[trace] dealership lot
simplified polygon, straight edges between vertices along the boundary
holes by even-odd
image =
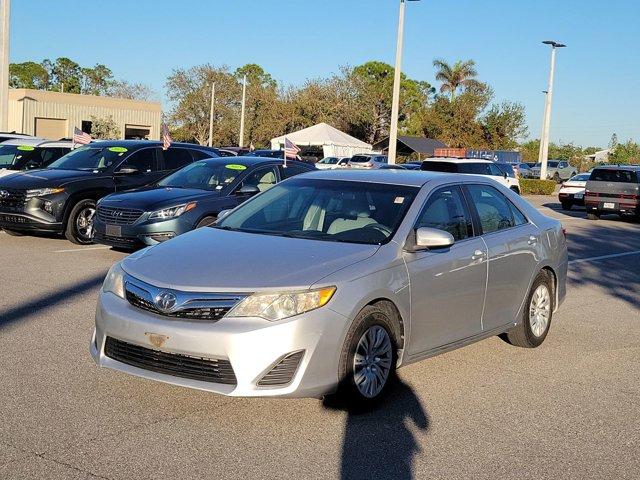
[[[58,238],[12,237],[0,232],[0,412],[0,478],[340,478],[503,478],[634,478],[640,463],[636,445],[640,444],[640,362],[640,224],[607,218],[595,222],[584,220],[584,210],[562,212],[555,200],[536,196],[530,200],[544,212],[562,220],[568,230],[570,265],[568,295],[543,346],[534,350],[517,349],[495,338],[407,367],[399,372],[402,382],[389,402],[375,412],[355,414],[316,400],[233,399],[156,383],[97,368],[88,354],[97,291],[109,266],[125,255],[101,246],[78,247]]]

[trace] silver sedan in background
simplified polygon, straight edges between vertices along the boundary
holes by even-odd
[[[548,334],[553,314],[566,296],[567,244],[561,223],[543,215],[516,194],[487,177],[397,170],[316,171],[287,180],[234,209],[214,226],[199,229],[162,244],[139,251],[111,267],[99,296],[91,354],[98,365],[151,379],[233,396],[321,396],[334,393],[362,404],[379,400],[390,389],[397,368],[503,332],[510,343],[523,347],[538,347]]]

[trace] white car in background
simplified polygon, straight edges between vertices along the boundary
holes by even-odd
[[[3,141],[0,145],[0,178],[21,171],[45,168],[54,161],[71,151],[72,142],[67,140],[57,141],[53,141],[40,138],[26,137],[22,137]]]
[[[325,157],[318,161],[315,165],[317,169],[321,170],[336,169],[343,168],[347,168],[349,161],[350,157]]]
[[[511,164],[482,159],[434,157],[423,161],[420,169],[426,171],[431,171],[447,173],[452,173],[471,174],[488,176],[492,178],[520,195],[520,186],[519,181]]]
[[[581,173],[570,178],[570,179],[563,183],[559,191],[559,200],[561,203],[563,210],[570,210],[573,205],[584,205],[584,198],[586,183],[591,174],[589,173]]]

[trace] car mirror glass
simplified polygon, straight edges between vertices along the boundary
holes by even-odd
[[[232,209],[225,209],[218,213],[215,224],[216,223],[220,223],[219,222],[226,217],[231,213]]]

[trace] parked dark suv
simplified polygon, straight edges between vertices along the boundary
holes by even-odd
[[[282,180],[303,173],[316,170],[314,166],[295,161],[287,161],[287,167],[283,168],[283,160],[256,156],[232,157],[205,159],[186,166],[152,185],[126,192],[108,195],[98,202],[94,224],[95,242],[125,249],[133,249],[159,243],[196,228],[212,224],[221,211],[234,208],[255,194],[268,190]]]
[[[163,151],[161,142],[140,140],[94,142],[74,150],[50,164],[48,168],[12,174],[0,179],[0,227],[10,234],[17,235],[31,231],[63,232],[69,240],[78,244],[93,243],[93,220],[97,200],[111,192],[127,190],[156,182],[173,171],[194,161],[217,156],[215,149],[191,144],[174,143],[168,150]]]
[[[634,215],[640,218],[640,166],[629,165],[623,166],[611,165],[594,168],[586,184],[585,193],[585,202],[588,218],[593,220],[597,219],[603,214],[613,213],[621,215]]]

